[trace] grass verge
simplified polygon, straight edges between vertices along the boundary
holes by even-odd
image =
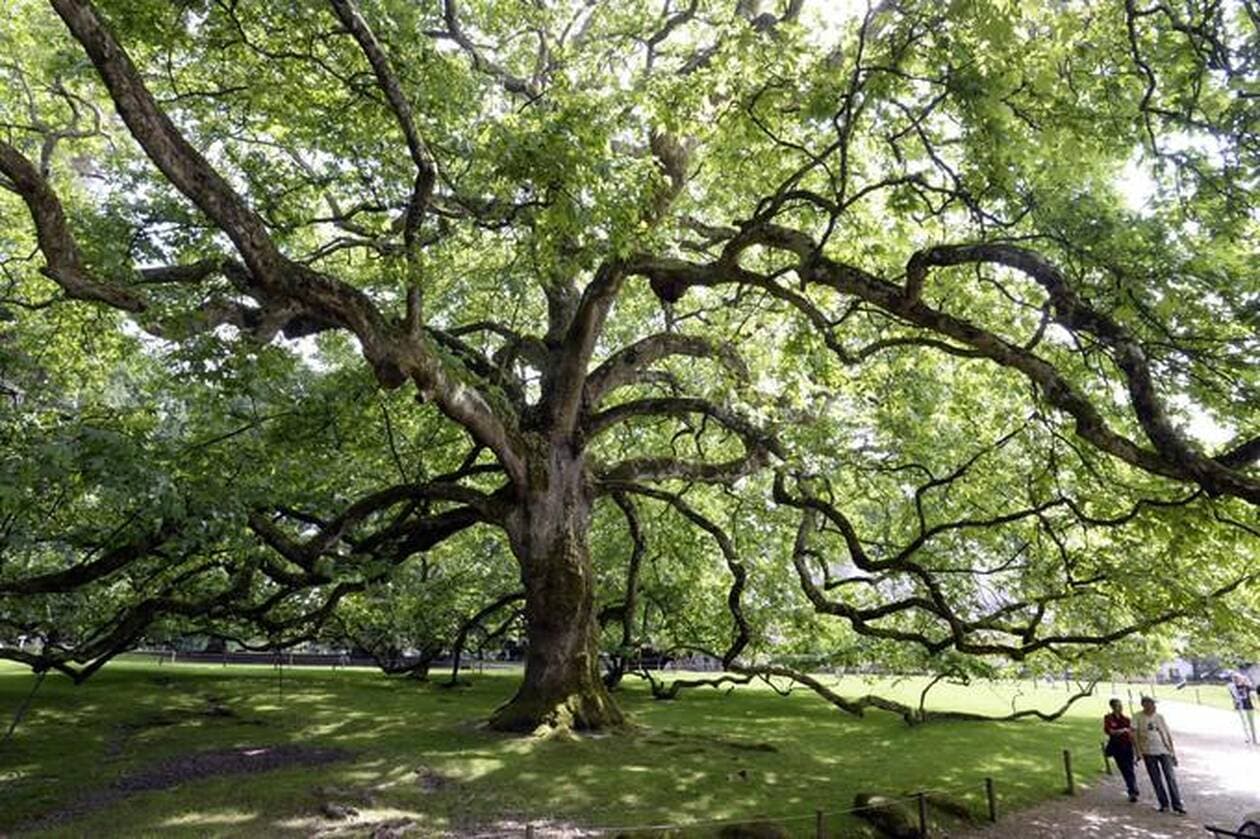
[[[559,827],[632,826],[780,818],[793,835],[813,835],[813,812],[849,809],[857,791],[899,794],[920,789],[944,789],[983,813],[983,778],[994,777],[1004,812],[1063,792],[1062,751],[1074,750],[1079,783],[1091,783],[1101,771],[1098,727],[1106,696],[1086,701],[1055,723],[937,723],[912,729],[883,711],[854,719],[799,689],[784,698],[762,686],[688,692],[674,702],[657,702],[633,679],[617,695],[635,723],[628,732],[566,740],[511,737],[487,731],[479,723],[513,691],[518,673],[490,672],[456,690],[387,678],[373,671],[288,669],[217,667],[119,662],[80,687],[50,674],[18,732],[0,754],[0,832],[33,823],[41,836],[245,836],[369,835],[373,825],[402,818],[412,822],[408,836],[445,831],[513,833],[529,821]],[[1003,713],[1013,706],[1052,708],[1064,700],[1061,688],[979,682],[968,687],[941,685],[932,693],[931,707]],[[283,746],[336,751],[338,758],[309,765],[279,765],[259,773],[186,776],[176,771],[190,755]],[[12,714],[30,688],[32,675],[12,667],[0,669],[0,710]],[[904,701],[917,701],[921,680],[845,681],[846,693],[878,690]],[[857,822],[839,816],[827,818],[833,835],[863,836]],[[340,820],[320,811],[332,803],[354,808],[358,815]],[[164,771],[175,775],[157,783],[142,782]],[[126,796],[101,793],[131,784]],[[697,828],[679,835],[709,835],[713,830]]]

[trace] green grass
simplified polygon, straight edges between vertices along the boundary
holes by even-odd
[[[763,817],[800,817],[786,825],[799,835],[810,834],[814,809],[845,810],[858,790],[897,794],[921,788],[950,790],[982,810],[984,776],[994,776],[1004,811],[1062,793],[1061,749],[1074,749],[1079,782],[1090,783],[1101,770],[1098,727],[1105,697],[1086,701],[1057,723],[941,723],[910,729],[895,716],[875,711],[860,719],[845,715],[803,690],[784,698],[763,687],[690,691],[674,702],[655,702],[635,679],[618,694],[636,726],[628,733],[565,740],[510,737],[487,731],[478,723],[515,688],[516,673],[486,673],[467,688],[452,690],[389,679],[372,671],[285,670],[282,686],[269,667],[166,666],[119,661],[81,687],[50,675],[13,740],[0,753],[0,832],[47,813],[162,759],[207,749],[292,743],[347,749],[351,759],[322,767],[282,769],[263,774],[189,781],[174,789],[132,795],[38,834],[49,836],[303,836],[325,827],[317,808],[330,798],[359,808],[358,835],[366,835],[365,822],[408,816],[419,824],[409,835],[454,828],[545,820],[594,826],[658,824]],[[1014,695],[1020,706],[1055,707],[1066,694],[1044,686],[979,683],[966,688],[941,684],[930,706],[1005,713]],[[29,672],[0,667],[0,710],[12,714],[33,683]],[[843,687],[852,694],[875,689],[914,702],[923,683],[915,678],[872,685],[851,677]],[[861,835],[854,823],[835,817],[829,826],[842,835]],[[205,715],[211,695],[236,716]],[[433,791],[419,780],[427,771],[450,781]]]
[[[1131,702],[1134,713],[1138,710],[1138,703],[1142,695],[1152,695],[1158,702],[1173,701],[1228,710],[1234,709],[1232,700],[1224,683],[1186,683],[1181,689],[1172,684],[1152,684],[1148,682],[1100,682],[1097,687],[1097,693],[1105,700],[1113,696],[1120,698],[1125,702],[1127,714]]]

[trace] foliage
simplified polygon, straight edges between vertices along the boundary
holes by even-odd
[[[146,636],[200,630],[267,646],[366,633],[388,648],[441,646],[484,606],[522,586],[529,653],[519,707],[496,723],[613,725],[620,717],[592,675],[596,638],[619,676],[647,650],[707,654],[750,676],[794,660],[973,676],[1018,672],[1115,673],[1160,655],[1182,632],[1254,643],[1259,522],[1260,290],[1255,192],[1260,164],[1260,12],[1252,2],[1151,7],[969,0],[853,6],[807,2],[400,2],[379,0],[282,3],[18,0],[0,24],[0,268],[0,409],[5,438],[0,496],[0,656],[84,677]],[[548,681],[546,659],[573,670]]]

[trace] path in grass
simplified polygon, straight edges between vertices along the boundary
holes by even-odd
[[[1017,834],[1024,839],[1162,839],[1177,837],[1206,837],[1205,824],[1235,829],[1245,813],[1260,809],[1260,749],[1244,744],[1239,722],[1233,713],[1216,708],[1176,702],[1161,703],[1161,709],[1176,737],[1181,764],[1177,772],[1189,816],[1181,817],[1156,812],[1149,779],[1139,770],[1142,801],[1131,806],[1124,795],[1123,782],[1117,774],[1071,798],[1061,798],[1005,817],[999,824],[964,836],[989,839]]]

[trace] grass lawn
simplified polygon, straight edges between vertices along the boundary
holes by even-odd
[[[371,823],[402,817],[415,821],[408,837],[450,829],[521,834],[523,822],[600,827],[784,817],[793,835],[813,835],[813,810],[844,811],[859,790],[895,794],[923,788],[948,790],[983,812],[983,777],[993,776],[1004,811],[1062,793],[1061,749],[1073,749],[1079,783],[1091,783],[1101,771],[1099,722],[1106,696],[1083,702],[1057,723],[938,723],[910,729],[897,717],[876,710],[857,720],[800,689],[784,698],[762,686],[685,692],[676,702],[655,702],[636,679],[618,693],[636,725],[631,732],[566,740],[511,737],[487,731],[478,723],[513,691],[518,674],[501,672],[475,677],[473,686],[453,690],[385,678],[372,670],[285,669],[281,685],[272,669],[117,662],[80,687],[50,674],[14,738],[0,752],[0,833],[59,810],[74,810],[74,817],[36,822],[40,836],[270,836],[369,835]],[[286,745],[344,750],[336,762],[198,779],[161,789],[134,780],[193,752]],[[1060,687],[980,683],[967,687],[938,685],[931,706],[999,712],[1018,706],[1055,707],[1065,695]],[[11,715],[32,685],[33,675],[0,665],[0,712]],[[915,679],[874,684],[847,677],[843,688],[853,694],[874,689],[914,702],[923,683]],[[321,805],[329,801],[354,806],[359,816],[339,822],[320,815]],[[830,835],[865,836],[851,816],[828,817]],[[674,835],[712,835],[713,828],[694,828]]]
[[[1148,682],[1099,682],[1096,691],[1104,700],[1114,695],[1125,702],[1127,714],[1131,703],[1134,712],[1138,711],[1140,698],[1144,695],[1151,695],[1160,702],[1167,700],[1228,710],[1234,710],[1233,702],[1225,683],[1185,683],[1182,687],[1172,684],[1152,684]]]

